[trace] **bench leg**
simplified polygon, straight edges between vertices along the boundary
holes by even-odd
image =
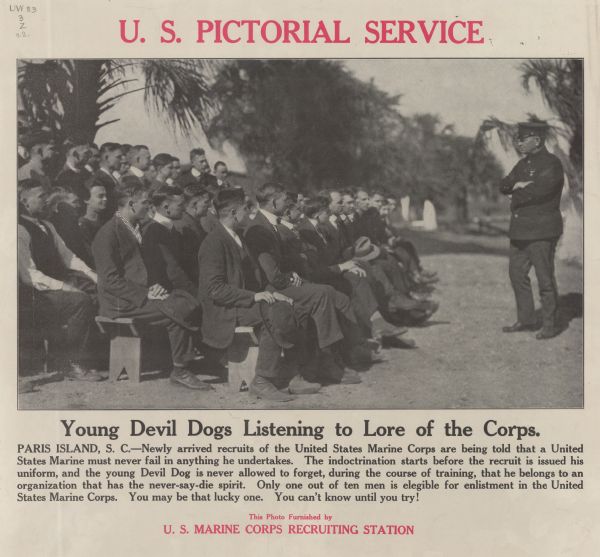
[[[111,339],[110,348],[109,381],[117,381],[123,370],[125,370],[130,381],[140,383],[141,359],[141,339],[137,337],[128,337],[116,336]]]
[[[235,392],[238,392],[247,390],[254,378],[258,353],[258,347],[251,344],[245,340],[236,338],[231,346],[228,350],[228,384],[230,389]]]

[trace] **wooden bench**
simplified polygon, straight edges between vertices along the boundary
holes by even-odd
[[[111,319],[106,317],[96,316],[96,322],[101,332],[110,336],[110,342],[109,380],[114,382],[118,380],[124,370],[130,381],[136,383],[140,382],[142,356],[142,336],[140,327],[133,318],[119,318]]]
[[[116,382],[124,371],[131,382],[140,383],[142,361],[142,345],[143,337],[146,331],[134,318],[111,318],[96,316],[96,322],[101,332],[108,335],[110,339],[109,381]],[[247,391],[255,375],[255,371],[258,354],[258,341],[253,327],[236,327],[233,342],[227,351],[228,365],[228,386],[234,392]]]
[[[256,364],[258,355],[258,341],[253,327],[236,327],[233,342],[228,349],[227,353],[228,361],[228,386],[233,392],[247,391],[255,375]]]

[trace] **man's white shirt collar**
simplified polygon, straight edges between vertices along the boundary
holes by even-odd
[[[131,165],[129,169],[132,174],[139,178],[141,178],[144,176],[144,172],[136,167]]]
[[[191,168],[191,173],[194,177],[198,178],[198,177],[202,176],[202,173],[194,167]]]
[[[278,224],[278,217],[272,213],[268,211],[261,208],[260,211],[262,213],[272,226],[276,228]]]
[[[239,236],[234,230],[225,225],[222,225],[225,229],[234,240],[239,247],[243,249],[243,245]]]
[[[107,175],[111,177],[111,179],[115,180],[115,178],[111,171],[104,167],[100,167],[100,170],[107,174]]]
[[[171,230],[173,226],[173,221],[169,218],[163,215],[156,211],[153,217],[153,220],[160,224],[164,226],[168,229]]]

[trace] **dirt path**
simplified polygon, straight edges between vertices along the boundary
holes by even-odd
[[[225,383],[215,383],[215,392],[199,393],[170,385],[167,378],[152,378],[136,386],[127,382],[89,384],[73,382],[49,383],[40,386],[37,392],[20,395],[20,409],[203,409],[247,408],[252,409],[393,409],[494,408],[575,408],[583,405],[583,320],[581,316],[582,272],[580,268],[558,264],[557,275],[561,296],[563,320],[568,327],[559,337],[548,341],[536,341],[533,332],[507,335],[500,332],[500,326],[514,322],[514,302],[507,276],[507,260],[501,248],[505,242],[471,243],[451,243],[457,239],[442,239],[444,253],[435,253],[440,244],[432,243],[430,237],[420,244],[426,266],[437,270],[441,279],[435,294],[442,307],[428,326],[411,330],[408,336],[416,340],[419,348],[411,350],[391,349],[385,351],[388,361],[374,366],[362,375],[362,385],[326,387],[318,394],[300,397],[291,403],[275,404],[254,400],[245,393],[231,393]],[[455,253],[448,253],[448,245],[456,245]]]

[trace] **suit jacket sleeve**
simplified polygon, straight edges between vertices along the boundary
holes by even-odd
[[[92,250],[98,275],[98,280],[106,291],[113,295],[130,301],[140,308],[142,306],[147,297],[148,289],[125,278],[124,273],[124,267],[121,258],[118,239],[114,231],[103,229],[97,234],[92,246]]]
[[[300,229],[300,236],[303,241],[311,247],[305,251],[307,256],[308,264],[310,271],[309,279],[315,282],[325,282],[339,276],[341,273],[339,265],[335,264],[328,265],[331,259],[331,253],[320,247],[320,239],[315,231],[312,230]]]
[[[519,170],[520,163],[517,163],[513,168],[509,174],[501,180],[500,185],[500,192],[505,195],[511,195],[513,192],[513,188],[518,180],[517,178]]]
[[[368,209],[361,217],[360,221],[361,227],[361,231],[360,235],[365,235],[374,243],[379,244],[383,244],[387,243],[388,238],[386,233],[385,224],[381,219],[379,215],[375,209]]]
[[[160,235],[155,226],[161,226],[150,223],[143,233],[142,238],[141,251],[148,274],[148,281],[150,285],[159,284],[167,290],[171,290],[171,286],[167,272],[167,263],[164,250],[159,237]]]
[[[180,263],[173,253],[165,246],[161,245],[160,247],[167,266],[167,272],[168,278],[174,288],[185,290],[194,296],[196,292],[196,288],[185,270],[181,267]]]
[[[550,164],[535,176],[533,177],[532,184],[517,190],[513,193],[513,203],[515,208],[532,203],[536,203],[554,195],[561,190],[564,181],[562,164],[559,159],[553,157]]]
[[[291,277],[291,273],[285,273],[280,269],[280,265],[273,251],[272,244],[272,240],[267,231],[258,226],[251,226],[244,237],[249,250],[264,273],[268,283],[277,289],[282,289],[290,286]]]
[[[307,278],[313,282],[322,283],[326,283],[337,278],[342,274],[338,265],[325,266],[321,262],[318,254],[315,249],[307,254],[308,266],[309,269]]]
[[[249,308],[254,304],[254,292],[236,287],[235,285],[228,283],[227,276],[227,265],[224,250],[224,246],[209,236],[203,243],[200,249],[199,256],[199,265],[200,271],[199,286],[199,290],[217,305],[221,306]]]

